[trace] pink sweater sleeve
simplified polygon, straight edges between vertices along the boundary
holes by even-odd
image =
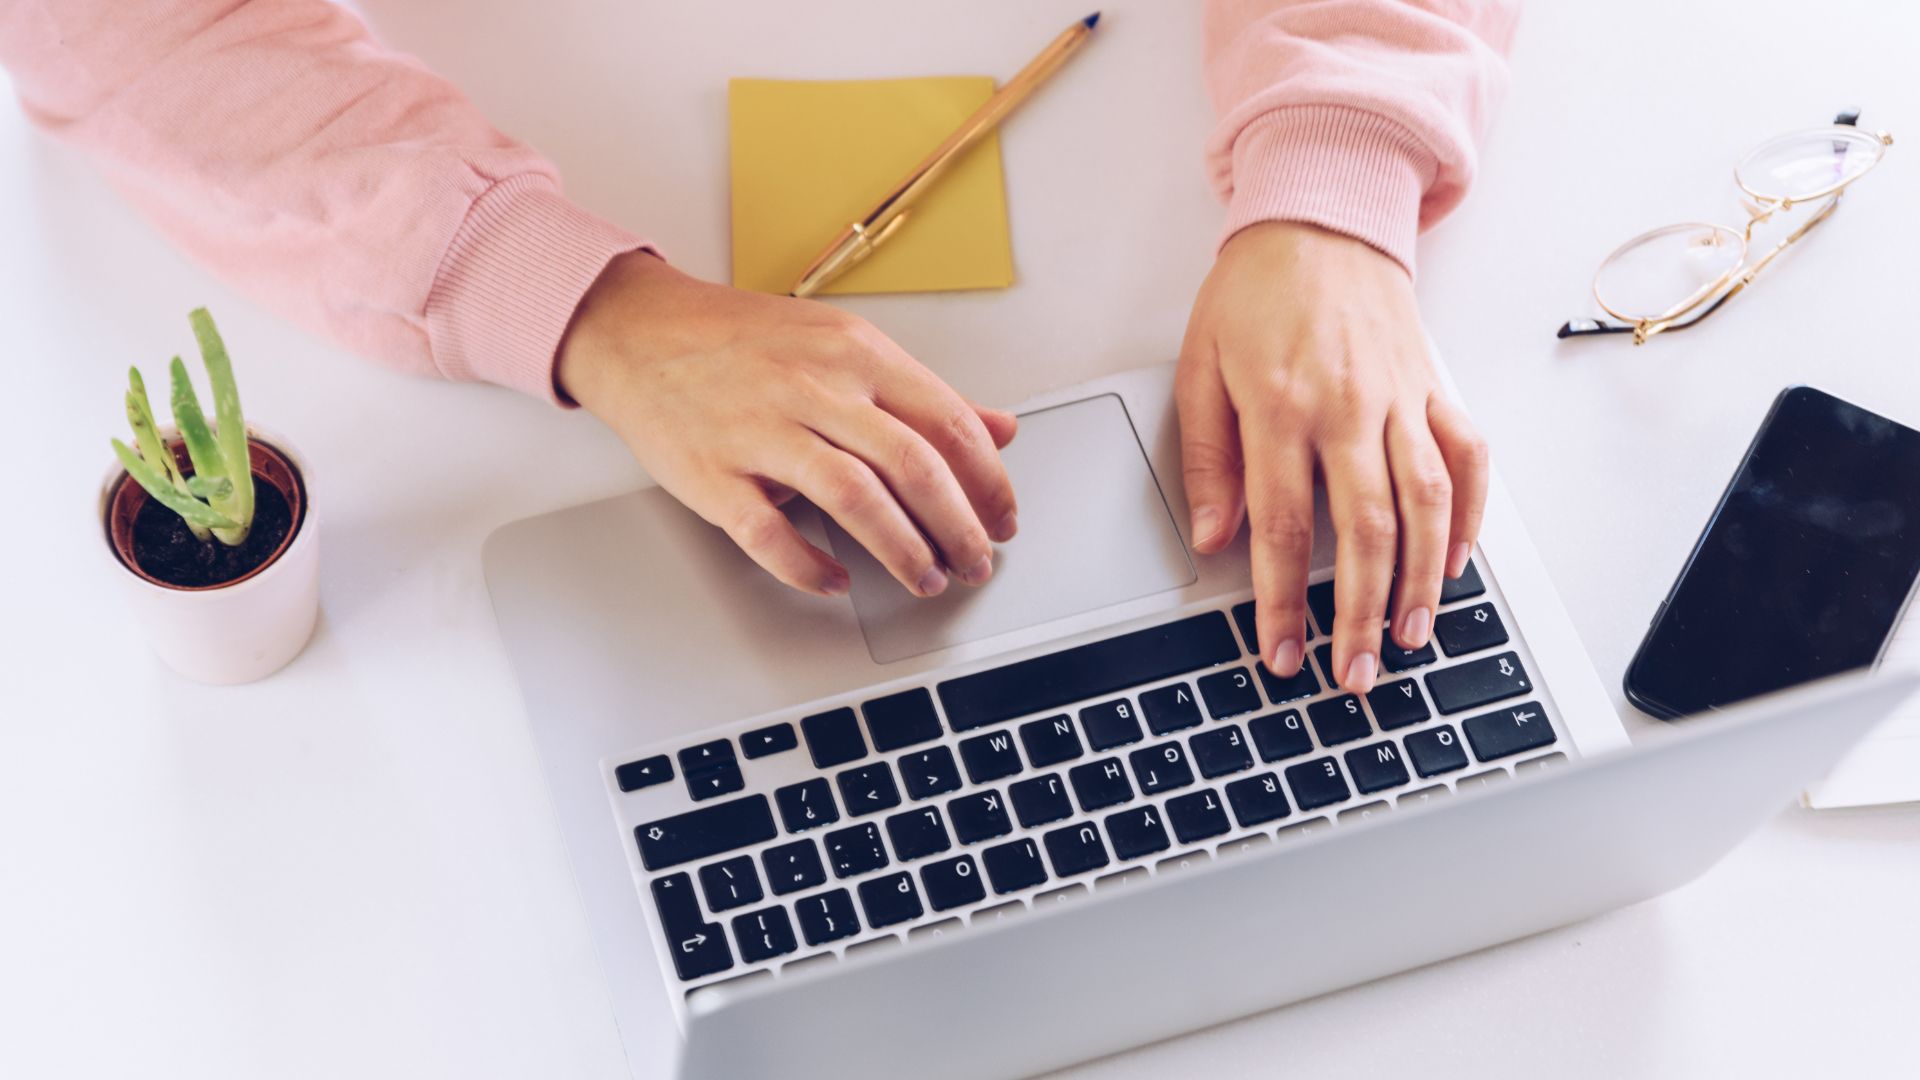
[[[1207,78],[1219,118],[1208,152],[1211,180],[1229,208],[1222,241],[1252,223],[1271,220],[1304,221],[1363,240],[1413,269],[1416,236],[1459,204],[1474,173],[1476,145],[1506,84],[1506,66],[1519,0],[1209,0],[1206,26]]]
[[[354,14],[323,0],[10,0],[0,4],[0,58],[29,117],[42,129],[87,153],[157,226],[195,259],[281,313],[360,352],[408,371],[495,382],[554,400],[554,352],[581,297],[611,257],[644,244],[562,198],[555,169],[535,152],[497,132],[457,90],[410,58],[382,48]]]

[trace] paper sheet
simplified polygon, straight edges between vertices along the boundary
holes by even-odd
[[[987,77],[936,77],[861,81],[795,81],[735,79],[729,85],[732,216],[732,282],[736,287],[782,294],[838,232],[860,217],[994,92],[994,81]],[[1014,280],[998,135],[989,135],[948,171],[879,250],[823,290],[827,294],[904,292],[1007,287]]]
[[[1855,748],[1825,779],[1806,792],[1802,801],[1812,808],[1833,808],[1920,800],[1920,695],[1910,699]],[[1920,668],[1920,598],[1915,598],[1895,631],[1880,664],[1883,669]]]

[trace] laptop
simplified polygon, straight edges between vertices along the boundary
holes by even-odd
[[[847,537],[802,504],[795,523],[850,567],[850,597],[812,598],[781,587],[667,494],[653,489],[508,525],[487,541],[484,568],[635,1077],[1026,1076],[1541,931],[1654,895],[1696,876],[1816,778],[1914,687],[1914,676],[1848,676],[1740,706],[1633,749],[1496,475],[1468,573],[1446,586],[1430,646],[1410,653],[1383,639],[1383,679],[1367,696],[1347,695],[1328,676],[1334,549],[1322,499],[1310,587],[1309,660],[1298,677],[1277,680],[1256,662],[1246,540],[1210,558],[1189,551],[1169,364],[1064,389],[1028,404],[1005,460],[1022,502],[1022,527],[986,587],[913,600]]]

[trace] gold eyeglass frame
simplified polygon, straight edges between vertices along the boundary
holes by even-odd
[[[1707,222],[1684,222],[1667,225],[1638,234],[1618,246],[1602,260],[1590,287],[1596,304],[1622,324],[1611,324],[1592,319],[1573,319],[1561,326],[1559,338],[1631,332],[1635,346],[1660,333],[1690,327],[1710,316],[1731,298],[1743,291],[1772,260],[1833,214],[1848,187],[1878,166],[1894,139],[1888,132],[1862,133],[1857,126],[1858,110],[1850,110],[1840,113],[1831,125],[1791,132],[1765,140],[1744,154],[1734,168],[1734,178],[1749,218],[1743,228]],[[1717,236],[1737,237],[1741,246],[1739,260],[1718,277],[1655,317],[1631,315],[1611,308],[1600,294],[1600,278],[1618,256],[1659,233],[1685,229],[1705,229]],[[1850,140],[1859,140],[1863,134],[1879,143],[1879,153],[1855,174],[1823,188],[1796,196],[1769,195],[1752,189],[1741,177],[1741,167],[1764,149],[1793,138],[1816,138],[1829,131],[1843,131]],[[1801,205],[1824,200],[1811,217],[1756,260],[1751,257],[1753,232],[1758,226]]]

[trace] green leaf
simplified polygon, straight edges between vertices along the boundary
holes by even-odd
[[[223,477],[212,481],[197,475],[186,479],[185,483],[191,494],[199,498],[211,501],[228,497],[232,491],[231,479]]]
[[[129,367],[129,390],[126,397],[129,423],[135,435],[136,443],[145,459],[163,471],[176,488],[183,488],[184,480],[173,455],[165,451],[164,446],[159,437],[146,387],[137,367]]]
[[[227,529],[238,524],[206,505],[174,489],[161,472],[142,459],[129,446],[115,438],[112,442],[114,451],[131,478],[147,491],[150,496],[179,515],[189,524],[211,529]]]
[[[247,432],[239,395],[228,352],[209,312],[203,307],[190,311],[189,318],[201,352],[214,400],[218,441],[227,466],[224,474],[231,479],[234,491],[219,502],[221,509],[239,522],[243,530],[250,526],[254,509],[254,491]]]
[[[175,421],[185,442],[196,475],[212,480],[226,476],[226,469],[223,455],[208,426],[183,362],[178,356],[171,361],[172,387],[171,403]]]

